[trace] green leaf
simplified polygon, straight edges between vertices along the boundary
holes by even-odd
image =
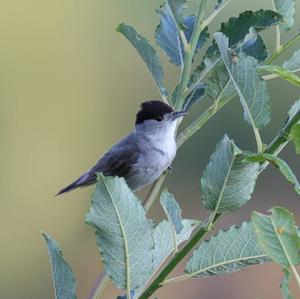
[[[155,37],[158,45],[165,53],[168,57],[170,61],[174,64],[178,66],[183,65],[184,58],[185,54],[185,50],[179,33],[179,26],[176,22],[176,20],[172,10],[167,0],[160,8],[157,12],[160,17],[160,23],[157,28],[155,32]],[[183,32],[186,38],[187,42],[190,42],[191,36],[195,25],[196,17],[192,15],[183,18],[182,20]],[[209,36],[207,28],[202,31],[197,44],[196,51],[200,49],[204,44],[207,40]]]
[[[274,5],[277,12],[283,16],[284,20],[282,24],[280,24],[280,28],[281,30],[283,29],[287,30],[291,28],[293,26],[295,19],[295,0],[273,0]]]
[[[70,267],[63,257],[63,255],[60,247],[58,244],[51,236],[44,232],[41,232],[46,242],[48,250],[52,272],[53,281],[54,285],[55,297],[57,299],[77,299],[76,292],[76,283],[74,275]]]
[[[257,60],[252,57],[244,55],[242,52],[237,56],[229,50],[228,38],[221,33],[215,33],[214,36],[220,51],[227,70],[239,96],[241,102],[244,109],[244,117],[249,124],[254,128],[260,128],[265,126],[270,120],[270,101],[267,90],[266,82],[263,81],[256,71],[257,64]]]
[[[209,210],[219,213],[226,211],[232,211],[244,205],[249,200],[254,189],[259,167],[258,163],[254,163],[254,164],[242,161],[241,150],[237,148],[233,141],[226,136],[218,144],[215,151],[212,155],[209,163],[205,170],[201,179],[202,201],[205,207]]]
[[[127,38],[137,51],[147,66],[162,96],[166,96],[168,93],[163,84],[163,80],[164,74],[160,59],[155,50],[144,37],[138,34],[134,28],[123,23],[118,26],[116,30],[121,33]]]
[[[231,98],[236,95],[236,91],[232,82],[229,76],[225,66],[223,63],[220,63],[214,67],[209,77],[208,78],[206,91],[209,98],[215,102],[219,102],[227,98]]]
[[[147,281],[149,282],[161,266],[166,260],[169,255],[174,251],[174,246],[173,231],[172,224],[168,221],[164,220],[158,224],[154,229],[153,233],[153,237],[155,245],[153,251],[153,273],[149,276]],[[189,239],[194,229],[199,225],[199,221],[187,219],[182,219],[183,228],[180,233],[176,235],[177,246],[181,244]],[[137,293],[137,298],[143,292],[144,286],[142,286]]]
[[[298,154],[300,154],[300,124],[295,124],[292,128],[290,134],[293,140],[295,147],[297,155]]]
[[[173,233],[172,228],[172,224],[168,221],[164,220],[158,224],[155,228],[153,234],[154,242],[155,244],[153,252],[154,260],[154,269],[158,269],[159,267],[172,252],[174,249]],[[182,219],[183,228],[180,233],[181,234],[176,234],[177,240],[177,244],[179,245],[188,240],[191,234],[194,229],[199,223],[198,221],[190,219]]]
[[[262,70],[266,71],[273,74],[274,73],[278,75],[278,76],[296,86],[300,87],[300,78],[292,72],[282,67],[274,65],[266,65],[264,66],[260,66],[259,69]]]
[[[239,50],[246,54],[246,55],[251,56],[255,58],[259,61],[263,61],[267,58],[268,54],[268,51],[264,41],[260,35],[258,35],[254,27],[250,27],[249,32],[245,37],[244,40],[237,50]]]
[[[283,67],[284,68],[289,70],[292,71],[300,69],[300,49],[299,49],[295,51],[290,59],[284,62]]]
[[[297,233],[297,229],[293,215],[286,209],[278,207],[275,207],[270,210],[272,214],[269,216],[261,214],[257,212],[252,212],[252,221],[255,231],[257,237],[263,251],[267,253],[270,258],[275,262],[285,267],[289,267],[300,263],[300,256],[299,252],[300,248],[300,239]]]
[[[229,39],[229,47],[234,48],[247,37],[245,36],[248,35],[251,28],[257,33],[264,30],[269,28],[282,22],[282,16],[277,13],[270,10],[259,10],[257,11],[246,11],[242,13],[237,17],[232,17],[226,22],[222,23],[221,27],[219,31],[225,34]],[[215,66],[220,58],[218,47],[214,40],[212,44],[208,49],[204,57],[204,61],[209,60],[215,64],[209,63],[209,69],[207,69],[207,65],[203,64],[203,63],[195,69],[191,77],[190,81],[194,83],[196,82],[207,73]],[[255,42],[254,46],[257,47],[257,51],[253,51],[252,47],[252,52],[246,47],[250,45],[248,44],[244,45],[243,52],[249,55],[255,55],[254,57],[260,61],[262,60],[265,55],[266,50],[262,50],[263,48],[263,40],[258,36]]]
[[[160,202],[166,214],[169,221],[172,225],[176,234],[179,234],[182,230],[183,229],[182,218],[181,213],[182,215],[182,211],[179,205],[176,201],[173,195],[166,190],[162,193],[161,197]]]
[[[178,25],[184,27],[182,23],[183,21],[183,17],[184,13],[187,8],[187,0],[167,0],[167,2]]]
[[[278,24],[282,22],[283,19],[281,15],[276,12],[269,10],[265,10],[261,9],[256,11],[247,11],[243,12],[237,17],[232,17],[226,22],[222,23],[220,31],[229,38],[229,47],[236,45],[240,41],[248,34],[250,27],[254,27],[257,33],[264,30]]]
[[[195,86],[189,94],[185,99],[184,101],[183,108],[181,109],[188,111],[191,107],[194,104],[198,102],[202,99],[204,98],[205,92],[205,86],[201,83],[199,83],[195,85]]]
[[[207,277],[215,275],[224,274],[240,270],[250,265],[261,264],[271,261],[266,254],[261,250],[258,243],[251,223],[245,222],[238,226],[233,226],[226,230],[221,230],[218,234],[213,236],[209,239],[204,241],[193,253],[192,257],[187,262],[185,271],[192,276],[197,277]]]
[[[146,218],[146,212],[138,199],[128,187],[124,179],[117,177],[106,177],[99,173],[97,180],[96,188],[92,196],[92,204],[89,212],[86,216],[86,221],[96,229],[96,238],[99,250],[104,262],[105,271],[110,277],[116,286],[122,289],[130,290],[134,290],[142,286],[152,271],[153,263],[152,251],[154,244],[152,233],[152,222]]]
[[[294,298],[289,289],[289,283],[291,278],[291,274],[287,268],[285,268],[283,269],[284,275],[284,277],[280,285],[283,296],[284,299],[292,299]]]
[[[296,177],[286,162],[278,157],[274,156],[270,154],[262,153],[259,154],[255,154],[249,156],[245,159],[250,162],[261,162],[268,161],[272,163],[275,167],[279,169],[282,174],[287,180],[293,184],[296,191],[300,196],[300,185]]]

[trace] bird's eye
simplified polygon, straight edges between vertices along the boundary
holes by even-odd
[[[162,121],[163,118],[160,116],[159,116],[155,118],[157,122],[158,121]]]

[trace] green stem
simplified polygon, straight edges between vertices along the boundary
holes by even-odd
[[[167,172],[164,172],[152,185],[148,194],[146,197],[144,204],[144,207],[146,211],[150,211],[149,210],[153,204],[157,196],[164,181],[167,175]]]
[[[110,279],[106,273],[105,275],[104,271],[98,278],[95,286],[92,290],[88,298],[89,299],[95,299],[100,298],[102,294],[103,294],[105,289],[108,285],[110,281]]]
[[[259,131],[256,127],[253,127],[255,138],[257,146],[257,152],[259,153],[263,151],[263,146],[261,138]]]
[[[285,124],[280,130],[276,136],[265,150],[264,152],[269,154],[273,154],[277,151],[280,146],[284,145],[290,141],[290,133],[292,129],[292,128],[300,119],[300,109],[299,111],[289,118]]]
[[[280,32],[280,26],[278,25],[276,25],[276,39],[275,50],[277,51],[281,48],[281,44],[280,39],[281,39]],[[276,6],[274,0],[272,0],[272,3],[274,11],[277,11]]]
[[[265,80],[270,80],[275,79],[281,77],[277,74],[271,73],[273,74],[267,75],[262,76],[262,79]],[[294,73],[300,72],[300,68],[296,69],[289,72]]]
[[[292,38],[284,44],[279,48],[274,50],[273,52],[266,60],[264,63],[265,65],[270,64],[276,59],[284,53],[291,47],[299,41],[300,41],[300,32],[299,32]]]
[[[192,33],[189,50],[185,54],[183,70],[181,76],[176,102],[176,109],[179,110],[182,108],[184,99],[183,95],[187,87],[190,72],[194,55],[199,37],[201,33],[204,29],[205,27],[202,23],[207,4],[208,0],[200,0],[197,18],[197,20]]]
[[[288,119],[286,123],[281,129],[275,137],[264,151],[264,153],[275,155],[278,155],[282,150],[288,143],[291,140],[290,133],[292,129],[293,125],[300,121],[300,110]],[[260,173],[265,170],[265,169],[269,164],[268,160],[261,165],[260,169]]]
[[[178,263],[184,259],[184,258],[193,248],[209,231],[207,225],[200,227],[198,231],[195,234],[186,244],[180,251],[175,254],[175,255],[157,277],[151,284],[143,293],[139,298],[140,299],[146,299],[150,297],[157,289],[161,287],[161,284],[170,273],[178,264]],[[213,223],[215,223],[220,216],[221,216],[221,214],[217,214],[215,218],[213,219]]]

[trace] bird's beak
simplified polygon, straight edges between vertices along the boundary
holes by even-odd
[[[172,121],[176,119],[184,116],[188,114],[188,112],[186,111],[174,111],[176,112],[172,112],[171,117],[171,119]]]

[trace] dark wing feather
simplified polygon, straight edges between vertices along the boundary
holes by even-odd
[[[91,169],[80,177],[75,181],[68,186],[63,189],[59,191],[58,195],[72,190],[81,187],[93,184],[96,182],[96,172],[102,172],[106,176],[117,176],[127,178],[132,171],[133,166],[137,163],[140,153],[136,140],[133,134],[130,134],[115,145],[103,156],[99,160]]]
[[[130,174],[134,165],[136,164],[140,154],[140,151],[135,138],[133,134],[130,134],[115,145],[103,156],[99,160],[94,167],[93,167],[83,176],[81,181],[82,185],[95,183],[96,179],[96,172],[102,172],[106,176],[117,176],[127,178]]]

